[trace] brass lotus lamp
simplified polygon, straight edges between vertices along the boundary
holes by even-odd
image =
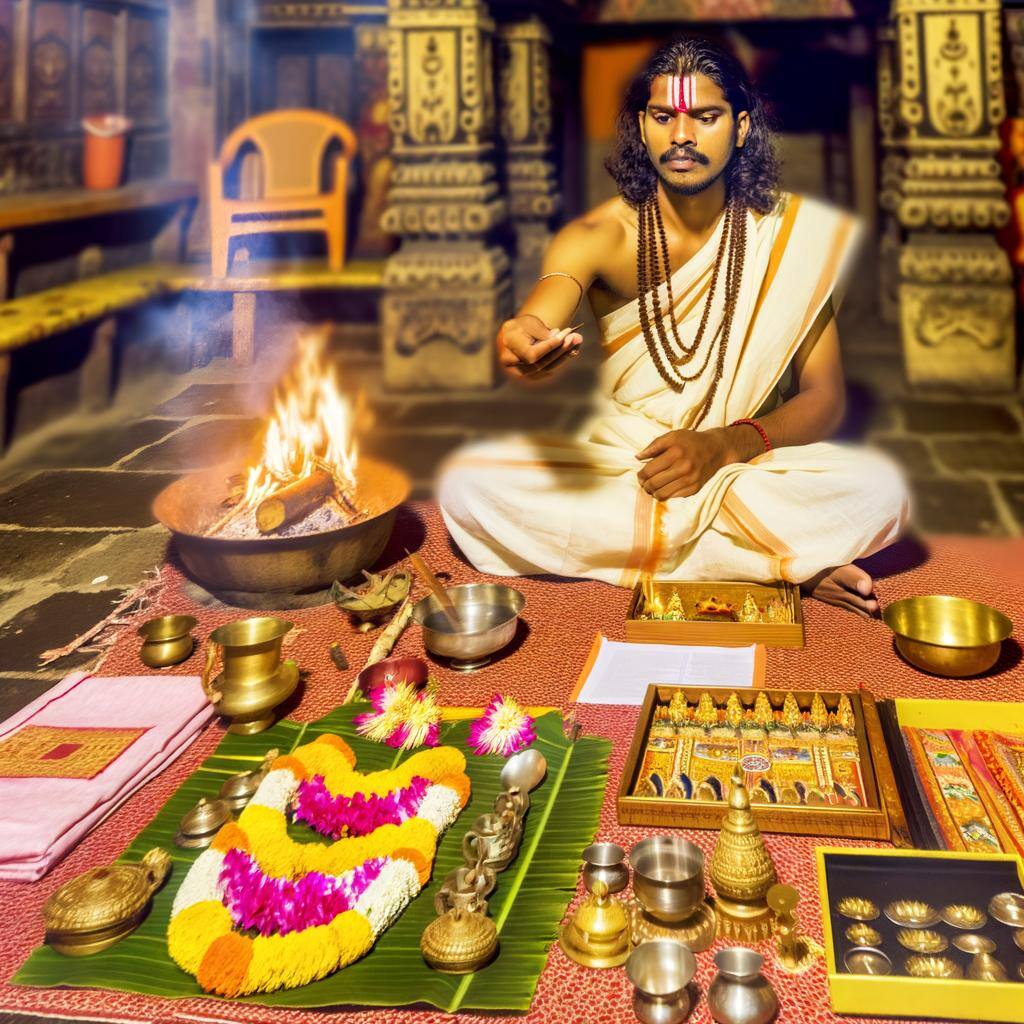
[[[164,850],[157,848],[148,852],[138,864],[115,863],[109,866],[90,869],[62,886],[46,902],[43,909],[47,943],[59,953],[76,957],[86,956],[107,949],[135,929],[146,917],[152,896],[163,882],[171,868],[171,859]]]
[[[716,892],[715,907],[719,935],[746,943],[758,942],[770,938],[772,933],[772,914],[766,899],[767,892],[777,879],[775,869],[751,810],[749,794],[738,765],[731,778],[729,805],[710,863],[710,878]]]
[[[590,895],[581,903],[572,920],[563,928],[560,938],[560,946],[569,958],[591,968],[607,968],[620,966],[628,959],[630,951],[629,937],[629,923],[625,909],[619,901],[610,896],[607,883],[599,879],[594,881]]]

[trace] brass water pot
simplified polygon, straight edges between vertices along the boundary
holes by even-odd
[[[941,676],[960,678],[977,675],[988,671],[998,660],[1002,643],[1013,632],[1013,624],[1006,615],[984,604],[949,595],[930,595],[903,599],[888,605],[883,614],[884,621],[894,633],[896,647],[903,658],[918,669]]]
[[[148,621],[138,628],[138,634],[144,641],[140,650],[140,658],[145,665],[152,668],[166,667],[180,663],[191,655],[194,645],[194,640],[190,633],[197,623],[194,617],[186,615],[165,615]]]
[[[220,713],[232,719],[228,732],[244,734],[258,733],[273,724],[275,708],[293,694],[298,682],[298,669],[294,661],[281,662],[282,638],[294,627],[292,622],[273,617],[252,617],[221,626],[211,634],[202,681],[204,691]],[[211,679],[219,650],[223,650],[223,671],[215,679]]]

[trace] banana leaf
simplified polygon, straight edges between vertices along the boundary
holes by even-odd
[[[308,986],[242,998],[236,1002],[293,1007],[430,1005],[449,1012],[463,1010],[528,1011],[550,945],[576,884],[581,851],[593,840],[605,789],[609,741],[586,736],[570,744],[563,732],[561,715],[550,712],[537,719],[535,748],[548,760],[547,778],[532,794],[519,855],[500,875],[488,906],[499,933],[499,954],[493,962],[472,975],[450,976],[428,969],[419,952],[420,932],[435,917],[434,896],[444,877],[462,862],[461,839],[476,816],[491,810],[500,789],[499,774],[505,760],[498,756],[475,756],[465,747],[470,721],[444,722],[440,741],[465,750],[472,787],[471,801],[439,844],[431,881],[365,958]],[[357,769],[366,772],[395,766],[408,755],[357,736],[351,718],[366,706],[352,703],[311,724],[283,721],[258,736],[226,735],[212,756],[177,790],[153,821],[125,851],[122,860],[137,861],[154,845],[166,849],[174,859],[172,875],[155,897],[150,915],[136,931],[106,951],[84,958],[66,958],[45,945],[35,950],[12,980],[14,984],[48,987],[62,985],[102,988],[173,998],[205,996],[193,978],[180,970],[168,956],[165,937],[173,896],[198,852],[182,850],[172,842],[180,818],[201,796],[214,797],[227,776],[259,764],[268,748],[277,747],[283,754],[325,732],[344,736],[357,754]],[[324,841],[302,825],[290,826],[297,839]]]

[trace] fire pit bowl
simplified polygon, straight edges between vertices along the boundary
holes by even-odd
[[[295,598],[325,590],[336,580],[348,580],[373,564],[381,556],[392,531],[397,510],[411,490],[408,477],[396,467],[364,456],[360,458],[354,504],[367,513],[351,525],[289,537],[269,535],[247,540],[204,535],[224,514],[223,502],[229,491],[227,479],[238,467],[221,467],[188,475],[173,482],[158,495],[153,504],[154,516],[173,533],[176,550],[188,574],[209,590],[233,603],[247,607],[286,608],[308,603]],[[330,600],[330,593],[323,593],[323,602]]]

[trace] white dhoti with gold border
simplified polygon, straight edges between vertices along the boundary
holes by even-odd
[[[521,434],[467,446],[450,458],[439,480],[438,499],[452,537],[477,569],[494,575],[558,574],[632,586],[640,574],[680,578],[802,582],[824,570],[873,553],[896,539],[907,518],[908,498],[902,475],[886,457],[870,450],[829,443],[775,449],[750,461],[724,466],[695,495],[659,502],[639,487],[637,453],[667,430],[691,428],[710,388],[715,359],[678,394],[665,384],[646,349],[635,300],[601,320],[603,356],[599,410],[575,438]],[[856,225],[848,215],[820,202],[787,195],[776,211],[758,220],[748,211],[747,250],[739,297],[722,376],[701,430],[755,415],[770,400],[801,344],[839,304],[838,284],[851,259]],[[721,223],[700,251],[673,275],[674,315],[681,341],[693,345],[723,228]],[[712,310],[704,339],[714,338],[722,311]],[[667,287],[661,285],[661,309],[668,309]]]

